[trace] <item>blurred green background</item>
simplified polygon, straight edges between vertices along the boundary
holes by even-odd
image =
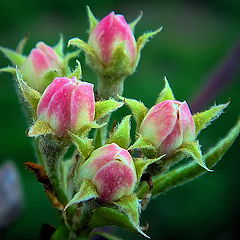
[[[102,18],[112,10],[125,14],[128,21],[134,20],[142,9],[144,14],[143,18],[136,28],[136,37],[147,30],[154,30],[160,26],[164,26],[163,31],[152,39],[143,50],[142,57],[136,72],[126,80],[124,96],[142,100],[149,107],[153,105],[158,94],[163,85],[162,79],[166,74],[175,92],[175,96],[180,100],[186,100],[190,103],[194,98],[214,71],[240,38],[240,4],[239,0],[229,1],[225,0],[201,1],[151,1],[103,0],[99,1],[61,0],[17,0],[1,0],[0,7],[0,45],[14,49],[19,41],[25,34],[29,32],[30,39],[26,48],[26,55],[38,40],[42,40],[52,46],[59,40],[59,33],[63,34],[65,40],[79,36],[86,41],[88,25],[86,15],[86,5],[89,5],[98,18]],[[239,185],[240,175],[239,138],[217,166],[214,171],[186,185],[173,190],[152,201],[147,209],[142,215],[142,223],[151,225],[147,234],[153,239],[189,239],[194,240],[207,239],[239,239],[240,202]],[[42,223],[48,223],[54,225],[58,223],[57,214],[48,201],[40,184],[36,182],[35,177],[22,166],[25,161],[34,161],[34,155],[31,139],[27,138],[25,132],[27,128],[26,119],[22,112],[15,90],[13,78],[10,74],[0,74],[0,126],[1,130],[0,145],[0,162],[10,159],[15,161],[21,177],[24,194],[24,211],[20,219],[2,234],[1,239],[38,239]],[[231,99],[231,104],[222,116],[200,135],[200,141],[205,151],[227,133],[238,117],[240,105],[240,72],[233,82],[218,95],[214,101],[208,104],[223,103]],[[83,53],[80,57],[85,81],[96,82],[94,73],[86,66]],[[143,239],[141,236],[118,230],[118,234],[126,239]],[[0,54],[0,67],[8,66],[9,61]],[[124,107],[123,114],[129,114],[128,110]]]

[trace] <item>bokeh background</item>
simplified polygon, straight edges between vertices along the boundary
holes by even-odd
[[[180,100],[186,100],[191,104],[224,60],[240,41],[240,4],[238,0],[229,1],[225,0],[179,1],[175,0],[161,1],[97,0],[93,1],[67,0],[34,0],[0,0],[0,45],[14,49],[20,39],[28,33],[30,37],[25,53],[28,54],[38,40],[42,40],[52,46],[59,40],[59,33],[63,34],[65,40],[78,36],[86,40],[88,24],[86,16],[86,5],[90,6],[95,15],[100,19],[113,10],[119,13],[125,14],[128,21],[134,20],[142,9],[144,14],[142,20],[136,28],[136,37],[147,30],[154,30],[160,26],[164,26],[163,31],[152,39],[143,50],[141,60],[136,72],[126,80],[124,96],[142,100],[149,107],[153,105],[158,94],[163,85],[162,77],[167,76],[175,92],[175,96]],[[204,176],[192,182],[171,191],[152,201],[147,210],[142,215],[142,223],[151,225],[148,232],[152,240],[161,239],[220,240],[239,239],[240,205],[239,183],[240,177],[239,138],[215,169],[213,173],[208,173]],[[20,218],[7,229],[0,231],[0,239],[38,239],[41,227],[45,222],[56,226],[58,222],[57,214],[48,201],[41,185],[37,183],[34,176],[26,170],[23,164],[26,161],[34,161],[34,155],[31,139],[27,138],[25,134],[27,124],[17,97],[13,77],[9,74],[1,73],[0,81],[0,162],[11,160],[15,163],[20,176],[24,197],[24,209]],[[231,104],[222,116],[200,135],[200,139],[204,152],[224,136],[238,118],[240,105],[240,67],[236,74],[225,80],[223,91],[217,91],[218,83],[210,94],[215,98],[205,106],[204,109],[215,103],[224,103],[231,99]],[[96,82],[96,78],[93,72],[86,66],[83,54],[79,54],[83,70],[83,77],[84,81]],[[118,229],[117,234],[125,239],[144,239],[140,236]],[[0,67],[8,66],[9,62],[0,52]],[[240,61],[238,55],[238,61],[232,63],[234,68]],[[122,114],[129,114],[128,110],[124,108]]]

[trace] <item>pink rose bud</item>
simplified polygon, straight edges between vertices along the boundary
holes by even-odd
[[[186,102],[181,102],[174,100],[166,100],[152,107],[147,114],[142,122],[140,126],[140,133],[143,138],[148,140],[158,149],[160,153],[165,154],[170,154],[184,143],[188,143],[194,141],[195,137],[195,124],[190,110]]]
[[[95,102],[94,98],[93,85],[89,83],[78,81],[75,77],[71,79],[66,77],[62,77],[60,78],[55,78],[51,84],[46,88],[40,100],[38,105],[37,112],[38,119],[46,121],[59,137],[63,137],[67,135],[67,130],[74,132],[78,131],[85,125],[90,123],[94,120],[95,110]]]
[[[136,42],[134,36],[130,27],[127,23],[123,15],[116,14],[112,12],[101,20],[90,34],[89,39],[89,44],[93,47],[97,54],[100,60],[104,65],[108,65],[112,63],[114,51],[119,44],[124,43],[124,50],[128,57],[130,65],[136,61],[137,55],[137,51]]]
[[[21,70],[25,81],[27,81],[30,86],[40,92],[43,92],[44,90],[50,83],[47,78],[46,76],[44,80],[44,76],[49,70],[56,71],[62,73],[63,66],[62,61],[62,60],[54,50],[54,49],[42,42],[38,42],[40,43],[37,43],[36,48],[32,49],[30,54],[25,62],[21,67]]]
[[[133,160],[131,156],[128,151],[120,147],[117,144],[113,143],[104,146],[94,151],[90,156],[83,164],[80,169],[78,176],[82,179],[89,179],[95,185],[101,200],[107,202],[111,201],[115,201],[121,198],[121,197],[130,195],[133,191],[137,180],[135,168]]]

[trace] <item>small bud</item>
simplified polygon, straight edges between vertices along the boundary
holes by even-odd
[[[32,49],[30,54],[20,68],[21,71],[23,75],[24,80],[27,81],[30,86],[40,92],[43,92],[45,88],[49,85],[52,80],[52,77],[49,82],[49,80],[47,76],[47,73],[52,72],[52,74],[56,74],[61,75],[63,71],[63,65],[62,60],[54,50],[54,49],[42,42],[38,42],[40,43],[37,43],[36,48]]]
[[[190,110],[186,102],[181,102],[174,100],[166,100],[152,107],[147,114],[143,120],[140,126],[140,133],[143,138],[146,139],[158,149],[161,154],[170,154],[179,147],[183,144],[188,143],[194,141],[195,137],[196,137],[194,120]]]
[[[55,78],[51,84],[46,88],[39,102],[37,109],[37,113],[38,119],[47,122],[52,129],[59,138],[63,137],[67,135],[67,130],[72,132],[76,132],[86,125],[91,123],[94,119],[95,111],[95,102],[94,98],[93,85],[89,83],[85,82],[78,81],[75,77],[70,79],[70,78],[63,77],[61,78]]]
[[[78,174],[77,172],[78,181],[82,182],[82,179],[88,179],[92,181],[96,188],[101,200],[107,202],[111,201],[115,201],[125,196],[130,195],[133,191],[137,180],[135,168],[132,158],[128,151],[119,147],[117,144],[113,143],[104,146],[94,151],[90,156],[83,164],[80,168]]]
[[[136,61],[137,51],[136,42],[131,29],[129,25],[126,21],[123,15],[116,14],[112,12],[100,21],[93,30],[90,34],[89,39],[89,44],[93,47],[97,54],[101,62],[105,65],[109,65],[113,64],[114,52],[123,42],[124,46],[122,49],[128,57],[128,64],[132,64]],[[116,61],[118,60],[116,55]]]

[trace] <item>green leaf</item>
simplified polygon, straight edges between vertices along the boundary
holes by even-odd
[[[152,37],[158,33],[162,30],[162,27],[160,28],[155,31],[151,31],[144,34],[140,36],[137,40],[137,49],[139,53],[145,45],[149,40]]]
[[[112,240],[124,240],[120,238],[113,235],[109,233],[103,232],[97,232],[95,231],[91,233],[91,237],[94,236],[101,236],[105,238],[103,239]]]
[[[133,33],[134,33],[135,29],[136,26],[141,19],[143,15],[143,13],[141,10],[140,13],[138,17],[133,21],[129,24]]]
[[[115,209],[108,207],[100,207],[94,212],[90,220],[88,225],[93,228],[99,227],[110,226],[118,226],[126,229],[131,231],[135,231],[135,229],[131,222],[130,222],[129,218],[122,213]]]
[[[89,155],[90,155],[93,150],[92,142],[93,140],[86,137],[81,137],[74,134],[70,132],[68,132],[74,144],[76,145],[77,149],[81,155],[82,155],[84,159],[87,159]]]
[[[4,67],[6,68],[2,68],[1,67],[0,72],[6,72],[11,73],[15,75],[16,73],[16,69],[12,67]]]
[[[169,172],[159,176],[153,178],[153,194],[156,196],[173,188],[191,181],[204,174],[208,172],[203,168],[196,162],[191,162],[191,163],[181,167],[179,167]],[[240,118],[237,123],[223,139],[218,142],[214,148],[210,149],[204,157],[205,162],[211,169],[218,163],[234,142],[238,136],[240,132]],[[139,198],[143,197],[148,191],[149,189],[147,184],[142,184],[138,190],[137,194]]]
[[[135,143],[131,146],[130,146],[128,150],[135,149],[140,149],[144,148],[151,149],[155,149],[154,145],[151,144],[148,140],[144,139],[140,136]]]
[[[22,54],[25,46],[29,38],[29,37],[27,34],[18,44],[16,50],[16,51],[18,54]]]
[[[131,115],[127,116],[122,120],[122,121],[115,129],[113,133],[112,133],[107,141],[107,143],[115,143],[119,145],[121,147],[127,149],[129,146],[131,142],[130,129],[131,131],[131,122],[130,124]]]
[[[139,214],[140,206],[139,201],[135,194],[133,194],[122,198],[114,203],[119,207],[120,211],[121,211],[128,217],[130,221],[137,231],[143,235],[144,237],[149,238],[141,229],[139,221],[140,216]]]
[[[137,124],[137,129],[139,129],[141,123],[146,115],[148,111],[148,110],[143,103],[134,99],[129,99],[122,97],[119,96],[119,99],[123,101],[130,109]]]
[[[65,224],[61,224],[56,230],[51,237],[50,240],[64,240],[69,239],[69,236],[70,232],[66,225]]]
[[[110,100],[105,100],[96,102],[95,105],[95,119],[97,120],[104,117],[105,116],[116,110],[122,106],[124,104],[121,102],[116,101],[113,99],[108,99]]]
[[[70,206],[74,204],[78,204],[78,203],[86,201],[91,199],[99,197],[95,187],[89,180],[85,179],[84,179],[80,187],[80,190],[76,193],[71,201],[65,206],[64,211]]]
[[[93,14],[89,6],[87,6],[87,12],[90,26],[90,30],[89,33],[91,33],[96,26],[98,22],[98,21]]]
[[[173,100],[175,99],[171,88],[166,77],[164,77],[165,85],[164,89],[160,92],[159,96],[156,103],[157,104],[163,101],[168,100]]]
[[[53,130],[50,127],[47,122],[41,120],[37,120],[34,124],[35,125],[31,126],[27,133],[29,137],[37,137],[42,135],[53,134],[54,134]]]
[[[28,103],[30,106],[34,111],[35,112],[37,108],[38,103],[41,97],[40,93],[37,91],[33,89],[29,86],[27,84],[22,78],[22,76],[19,71],[20,70],[16,69],[16,73],[18,84],[19,87],[23,97]]]
[[[165,155],[163,155],[158,158],[153,159],[149,159],[135,158],[134,161],[137,174],[137,177],[139,183],[142,176],[148,167],[150,165],[162,159]]]
[[[211,122],[218,118],[222,113],[225,108],[229,105],[229,101],[228,103],[215,106],[211,107],[209,110],[195,114],[193,116],[195,124],[196,130],[196,136],[205,128],[209,125],[211,124]]]
[[[95,56],[95,51],[91,46],[80,39],[78,38],[74,38],[70,39],[68,43],[68,48],[71,45],[78,48],[82,49],[85,53],[93,57]]]
[[[54,47],[54,49],[59,56],[62,57],[64,56],[64,52],[63,51],[64,47],[64,43],[62,34],[60,34],[60,38],[58,42]]]
[[[212,171],[213,170],[209,170],[204,161],[200,147],[199,142],[197,141],[193,141],[195,142],[190,142],[192,143],[185,144],[178,149],[177,151],[185,153],[186,155],[190,155],[193,159],[197,161],[197,163],[208,171]]]
[[[76,59],[77,65],[72,73],[69,74],[68,77],[69,78],[75,77],[79,80],[81,80],[82,76],[82,70],[80,62],[77,60]]]
[[[7,48],[0,47],[0,51],[2,51],[5,56],[13,63],[13,65],[21,66],[24,62],[26,59],[26,57],[20,54],[19,54],[16,52]]]

